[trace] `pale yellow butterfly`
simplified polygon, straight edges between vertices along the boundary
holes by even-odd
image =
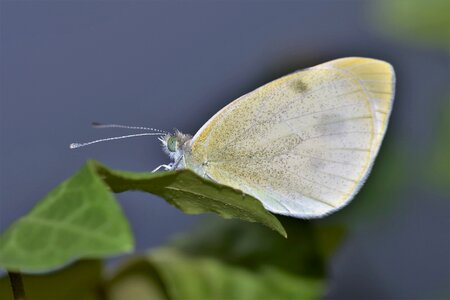
[[[391,64],[376,59],[352,57],[334,60],[290,74],[269,83],[237,99],[222,109],[203,125],[193,137],[179,132],[162,136],[163,149],[170,155],[173,163],[156,168],[175,169],[188,168],[201,176],[216,182],[233,187],[253,196],[262,202],[265,208],[275,213],[302,218],[320,217],[337,210],[348,204],[361,187],[368,175],[379,150],[390,117],[395,89],[395,75]],[[148,133],[132,136],[149,135],[162,135],[159,133]],[[85,144],[73,144],[77,147]]]

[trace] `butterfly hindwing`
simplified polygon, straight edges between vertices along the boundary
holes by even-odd
[[[394,90],[394,72],[389,64],[378,60],[363,58],[345,58],[329,62],[288,75],[267,84],[241,97],[228,105],[207,122],[194,137],[188,163],[200,165],[203,173],[213,180],[239,189],[259,199],[266,208],[276,213],[306,218],[321,216],[340,208],[349,202],[367,177],[384,135],[392,105]]]

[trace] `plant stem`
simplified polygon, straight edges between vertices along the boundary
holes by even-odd
[[[24,287],[21,273],[17,272],[13,272],[9,271],[8,273],[10,281],[11,286],[15,300],[26,300]]]

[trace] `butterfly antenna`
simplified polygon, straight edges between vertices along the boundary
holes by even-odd
[[[152,136],[157,135],[161,136],[161,133],[158,133],[153,132],[149,133],[145,133],[128,135],[107,138],[96,140],[90,142],[82,143],[73,143],[69,145],[70,149],[74,149],[87,146],[93,144],[108,141],[123,139],[134,137],[147,136]]]
[[[127,129],[142,130],[146,130],[160,132],[166,134],[169,132],[162,130],[149,127],[136,126],[132,126],[117,124],[105,124],[97,122],[92,122],[92,127],[100,129],[107,128],[120,128]]]

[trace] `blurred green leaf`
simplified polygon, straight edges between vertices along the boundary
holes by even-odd
[[[156,300],[168,300],[169,298],[163,282],[159,276],[153,265],[149,263],[147,259],[142,257],[133,257],[122,263],[118,270],[116,270],[114,276],[107,281],[105,286],[106,294],[108,300],[115,300],[136,299],[143,300],[147,299]]]
[[[344,224],[349,228],[355,228],[380,216],[386,216],[387,213],[391,212],[401,198],[397,196],[403,191],[409,179],[408,162],[411,161],[407,148],[392,139],[388,130],[388,134],[375,161],[373,168],[361,190],[350,203],[350,204],[327,218],[327,221],[333,223]]]
[[[311,221],[284,217],[280,218],[289,235],[290,239],[285,239],[276,233],[255,224],[224,220],[211,216],[199,224],[198,228],[191,232],[178,235],[168,246],[151,251],[147,256],[134,259],[125,263],[121,269],[108,284],[108,294],[111,300],[132,299],[174,300],[197,299],[251,300],[255,299],[320,299],[324,294],[326,267],[331,255],[342,241],[345,232],[344,227],[317,220]]]
[[[235,300],[284,299],[319,299],[323,290],[323,280],[297,276],[273,267],[265,267],[255,271],[247,270],[239,266],[229,265],[216,259],[208,257],[195,257],[187,255],[173,248],[163,248],[151,252],[148,257],[141,260],[141,264],[149,266],[157,273],[153,273],[154,280],[163,282],[162,287],[167,293],[169,299],[179,300],[194,299],[231,299]],[[141,294],[139,300],[154,299],[165,299],[163,298],[152,298],[150,294]],[[116,279],[109,289],[114,292],[114,287],[122,281]],[[139,280],[142,284],[149,280],[148,275]],[[119,300],[113,292],[111,298]],[[153,283],[148,283],[152,286],[160,286]],[[133,285],[129,285],[130,293]],[[121,293],[126,294],[123,287]],[[122,280],[129,277],[121,276]],[[138,280],[136,275],[133,280]]]
[[[130,251],[133,247],[133,240],[128,223],[120,207],[103,181],[98,177],[92,164],[87,164],[76,174],[62,183],[52,191],[32,209],[29,213],[12,224],[0,237],[0,267],[23,272],[42,272],[57,268],[64,264],[79,258],[101,258],[106,256]]]
[[[260,202],[254,198],[230,187],[218,184],[202,178],[191,171],[186,169],[177,171],[150,173],[138,173],[112,170],[96,162],[91,161],[90,164],[95,165],[98,173],[114,192],[122,192],[132,190],[138,190],[158,195],[187,214],[196,214],[208,212],[213,212],[218,214],[224,218],[237,218],[247,221],[260,223],[274,230],[286,238],[286,233],[283,227],[276,217],[266,210]]]
[[[381,0],[372,2],[375,6],[374,13],[375,11],[374,25],[382,29],[387,34],[393,35],[398,38],[407,39],[416,43],[418,42],[427,43],[427,46],[434,45],[450,49],[450,1],[446,0]]]
[[[234,265],[243,266],[252,270],[257,270],[264,266],[269,265],[288,272],[309,277],[323,277],[326,272],[326,265],[330,256],[341,242],[344,236],[345,229],[341,226],[318,221],[303,220],[285,217],[280,218],[289,235],[289,239],[284,239],[277,235],[253,224],[233,222],[225,222],[221,220],[211,218],[203,222],[192,233],[180,234],[172,241],[171,245],[183,252],[196,256],[206,256],[213,257]]]
[[[438,115],[436,135],[435,142],[431,146],[429,158],[431,159],[425,161],[424,172],[429,182],[434,186],[442,189],[448,192],[450,181],[450,138],[449,134],[450,130],[450,96],[448,96],[443,108]]]
[[[90,260],[88,261],[80,261],[62,270],[48,274],[42,275],[23,275],[23,281],[27,300],[81,300],[100,300],[104,299],[101,286],[102,282],[102,263],[98,260]],[[5,300],[13,300],[11,289],[8,276],[0,277],[0,299]]]

